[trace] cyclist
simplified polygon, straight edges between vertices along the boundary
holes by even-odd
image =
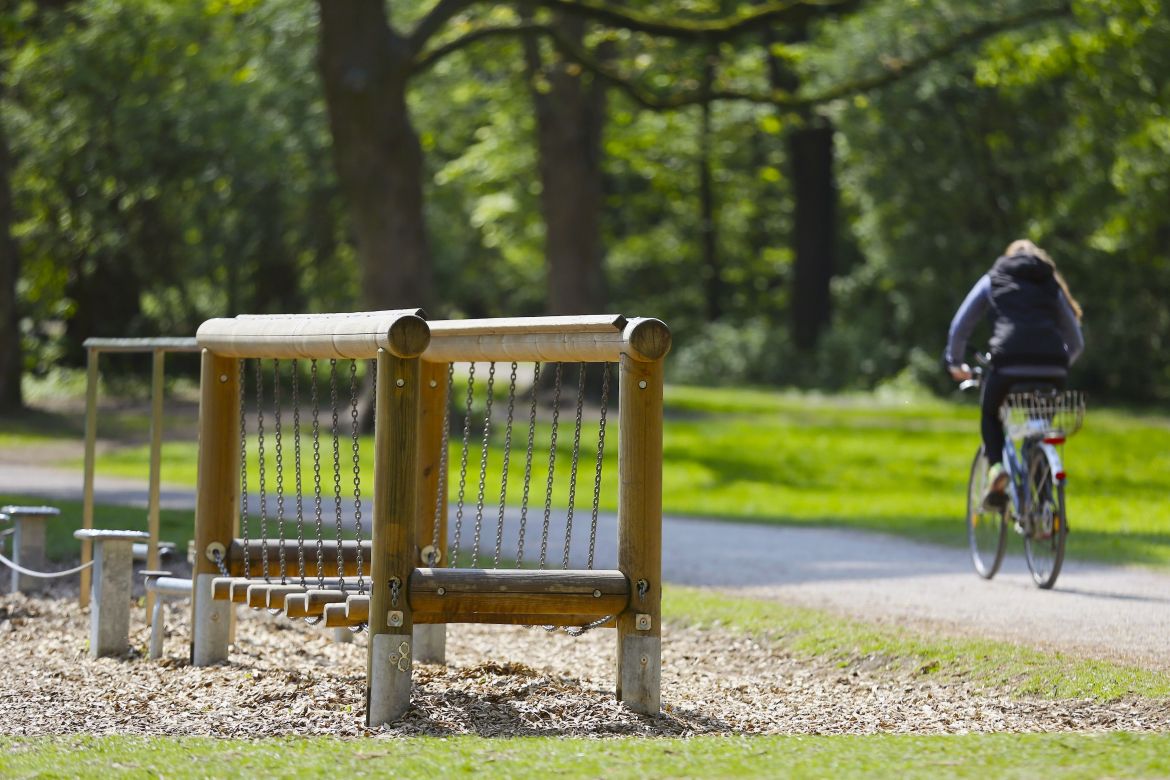
[[[989,465],[987,503],[998,506],[1004,502],[1008,476],[1002,463],[1004,435],[999,416],[999,408],[1015,383],[1041,381],[1063,389],[1068,367],[1080,356],[1084,345],[1080,324],[1082,310],[1049,255],[1031,241],[1017,240],[1012,242],[969,292],[952,319],[944,359],[950,374],[958,382],[972,377],[971,368],[962,361],[968,339],[978,322],[987,314],[992,321],[993,331],[990,341],[990,367],[982,378],[981,435]]]

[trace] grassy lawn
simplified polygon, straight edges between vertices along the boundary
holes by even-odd
[[[664,447],[664,506],[666,513],[776,523],[851,526],[959,545],[964,544],[965,489],[971,456],[978,443],[976,406],[929,399],[888,398],[877,395],[819,397],[767,391],[668,387]],[[1164,501],[1166,474],[1170,472],[1170,418],[1091,407],[1085,429],[1069,443],[1065,455],[1069,475],[1070,557],[1165,566],[1170,563],[1170,505]],[[192,440],[164,444],[162,481],[177,485],[195,485],[197,447]],[[149,449],[143,444],[121,448],[99,458],[99,474],[146,479]],[[591,499],[597,428],[588,426],[583,433],[576,505],[586,510]],[[558,445],[555,504],[567,504],[573,421],[563,416]],[[548,458],[548,425],[538,426],[533,464],[533,503],[542,502]],[[612,511],[616,504],[616,442],[611,438],[606,449],[601,507]],[[0,446],[36,447],[38,440],[27,424],[0,423]],[[510,466],[509,495],[518,496],[524,472],[523,429],[518,427]],[[474,505],[479,474],[479,433],[472,432],[465,501]],[[450,500],[457,501],[460,431],[452,431]],[[498,495],[502,457],[496,448],[488,461],[487,494]],[[312,452],[306,441],[302,448],[301,469],[305,492],[313,490]],[[350,441],[344,435],[339,445],[345,495],[349,494]],[[324,442],[321,466],[327,495],[332,479],[331,446]],[[371,467],[372,441],[363,437],[360,450],[364,468]],[[274,445],[271,430],[266,443],[269,480],[273,480]],[[292,435],[284,436],[285,469],[293,469]],[[498,425],[492,440],[498,445],[504,437]],[[59,423],[48,435],[62,435]],[[79,460],[63,464],[80,470]],[[286,475],[286,490],[294,481]]]
[[[0,737],[0,775],[11,777],[308,777],[325,776],[448,777],[453,776],[634,778],[657,777],[774,777],[1025,778],[1057,775],[1062,778],[1139,777],[1170,777],[1170,734],[1057,734],[912,736],[900,735],[721,737],[646,740],[630,738],[599,740],[534,738],[489,739],[474,737],[342,740],[325,738],[237,741],[191,738],[79,737],[34,738]]]

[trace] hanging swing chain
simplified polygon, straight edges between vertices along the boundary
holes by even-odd
[[[335,522],[337,534],[337,556],[339,589],[345,591],[344,580],[341,575],[343,571],[343,536],[342,517],[343,501],[341,487],[340,447],[340,436],[337,377],[337,359],[330,359],[330,374],[332,451]]]
[[[304,528],[302,464],[301,433],[299,405],[299,367],[298,360],[294,358],[292,362],[292,377],[291,396],[293,409],[294,463],[296,486],[296,511],[298,535],[297,551],[298,559],[298,571],[301,587],[306,584],[306,573],[304,553]]]
[[[521,568],[523,559],[525,534],[528,510],[534,448],[534,441],[537,405],[537,389],[539,382],[541,366],[540,362],[535,362],[534,367],[530,406],[522,500],[518,536],[518,547],[516,563],[516,568]]]
[[[556,367],[554,385],[553,412],[552,416],[546,494],[544,508],[539,568],[544,569],[546,565],[553,488],[555,472],[556,450],[558,431],[560,399],[563,368],[563,363],[557,362]]]
[[[352,435],[353,490],[355,517],[355,534],[357,542],[356,562],[357,566],[357,586],[359,595],[365,592],[365,586],[362,573],[363,560],[362,551],[362,511],[360,481],[359,437],[358,383],[357,378],[357,361],[353,360],[350,365],[350,376]],[[338,578],[342,577],[343,571],[339,569]]]
[[[239,389],[240,421],[240,449],[241,487],[241,523],[243,535],[243,561],[245,578],[250,578],[249,531],[249,503],[247,473],[248,472],[247,459],[246,394],[246,360],[241,358],[238,362],[238,369],[240,378]]]
[[[457,498],[456,523],[453,544],[448,554],[449,566],[454,567],[457,559],[461,537],[466,481],[466,477],[470,437],[470,423],[472,410],[475,367],[476,363],[472,362],[469,366],[468,382],[466,398],[461,458],[459,488]]]
[[[285,518],[284,497],[283,457],[281,405],[280,363],[279,359],[274,359],[274,427],[277,501],[277,513],[280,581],[282,585],[287,584],[286,571],[285,531],[284,526]]]
[[[513,425],[515,394],[518,364],[513,360],[511,367],[509,385],[505,435],[503,454],[502,471],[495,552],[493,562],[495,568],[499,568],[502,549],[509,467]]]
[[[488,457],[496,364],[493,360],[489,365],[489,374],[486,386],[486,401],[478,485],[476,516],[471,562],[472,569],[477,567],[481,535],[485,497],[486,471]]]
[[[598,522],[604,451],[608,400],[610,386],[610,368],[608,362],[603,362],[602,367],[602,383],[596,464],[595,471],[590,534],[587,565],[587,569],[593,570]]]
[[[256,380],[258,457],[259,463],[258,478],[262,573],[266,582],[270,581],[268,559],[267,495],[266,490],[264,433],[263,392],[262,365],[263,361],[258,359],[256,363]]]
[[[584,398],[586,364],[582,361],[579,365],[578,391],[576,402],[574,437],[571,461],[568,502],[566,517],[565,538],[562,569],[568,569],[569,565],[576,492],[576,486],[579,462]]]
[[[324,561],[323,538],[322,498],[319,407],[318,380],[318,361],[314,358],[311,362],[311,387],[313,458],[314,470],[314,504],[317,556],[317,571],[319,587],[324,588]]]
[[[448,455],[450,424],[450,395],[453,385],[454,363],[448,363],[446,391],[444,395],[444,412],[439,459],[439,468],[431,545],[431,552],[426,562],[428,566],[434,567],[440,560],[440,528],[444,503],[444,498],[447,494],[448,468]]]

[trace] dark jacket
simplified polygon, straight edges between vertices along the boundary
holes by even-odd
[[[996,366],[1022,365],[1053,365],[1067,367],[1069,358],[1064,339],[1061,334],[1061,289],[1055,278],[1053,266],[1030,254],[999,257],[989,271],[991,304],[993,311],[993,334],[990,340],[991,363]]]

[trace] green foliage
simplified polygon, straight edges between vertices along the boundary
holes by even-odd
[[[18,164],[12,186],[22,216],[16,227],[25,262],[19,292],[29,322],[30,356],[45,367],[56,359],[63,336],[74,360],[80,339],[92,335],[189,335],[204,318],[229,312],[283,310],[325,306],[351,295],[336,295],[350,259],[340,240],[341,223],[328,164],[328,134],[313,65],[314,21],[310,5],[287,1],[170,3],[159,0],[94,0],[72,4],[26,28],[10,55],[5,119]],[[67,333],[46,326],[65,319]]]
[[[907,362],[912,351],[939,355],[949,318],[967,290],[1013,238],[1030,237],[1051,251],[1085,310],[1086,353],[1073,382],[1118,398],[1161,400],[1169,398],[1164,344],[1170,277],[1165,251],[1170,215],[1165,208],[1166,74],[1170,68],[1164,42],[1170,29],[1164,4],[1156,2],[1077,2],[1069,19],[1002,35],[883,90],[831,106],[840,135],[842,195],[866,263],[839,283],[837,329],[850,327],[841,314],[861,321],[875,352],[886,353],[886,371]],[[830,49],[824,62],[840,71],[852,56],[903,56],[885,46],[887,31],[910,20],[922,35],[936,35],[942,24],[953,29],[968,21],[974,6],[952,0],[906,4],[883,3],[844,25],[828,40],[852,45]],[[915,36],[903,36],[903,46],[913,49]]]
[[[1168,215],[1170,124],[1167,119],[1170,18],[1163,0],[1075,0],[1067,17],[1010,31],[961,48],[892,84],[801,111],[727,100],[713,105],[710,138],[702,138],[699,107],[667,112],[646,111],[621,90],[610,89],[604,137],[605,267],[613,310],[663,317],[676,333],[679,379],[840,389],[873,388],[897,375],[942,390],[937,361],[949,317],[968,288],[1012,238],[1029,236],[1051,251],[1086,309],[1087,352],[1073,382],[1120,400],[1170,399]],[[41,11],[35,3],[10,4],[1,16],[5,125],[17,163],[12,182],[20,218],[14,229],[24,257],[19,289],[30,363],[40,370],[78,359],[82,337],[191,333],[205,317],[242,312],[350,309],[358,298],[354,248],[332,170],[326,112],[315,70],[314,4],[290,0],[75,0],[62,11]],[[425,154],[428,225],[442,306],[432,317],[542,314],[546,298],[544,230],[530,91],[520,39],[493,35],[443,58],[411,80],[410,112]],[[608,46],[613,68],[662,95],[696,87],[706,57],[717,59],[713,88],[764,91],[773,86],[771,65],[806,94],[898,70],[958,34],[1038,7],[1023,0],[885,0],[821,18],[802,34],[765,36],[757,31],[715,46],[587,24],[584,41],[591,52]],[[837,132],[837,185],[842,204],[831,327],[814,353],[798,354],[789,344],[794,203],[786,136],[818,113],[831,120]],[[453,18],[431,44],[445,45],[476,29],[522,22],[520,5],[479,3]],[[637,12],[672,21],[747,13],[753,6],[720,0],[664,0],[638,5]],[[705,161],[713,174],[715,269],[703,257],[698,171]],[[394,2],[391,21],[405,32],[435,6],[433,0]],[[716,301],[706,288],[714,273],[723,284]],[[537,8],[532,19],[548,23],[552,14]]]

